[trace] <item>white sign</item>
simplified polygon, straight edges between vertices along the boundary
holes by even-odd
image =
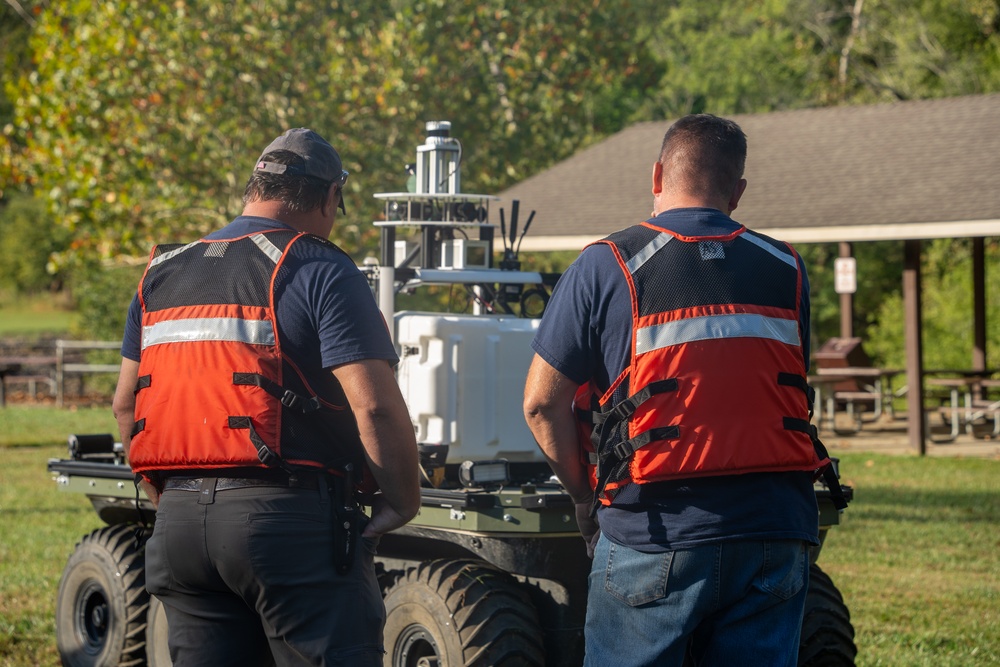
[[[856,259],[853,257],[841,257],[836,259],[834,264],[835,274],[835,291],[839,294],[851,294],[855,293],[857,289],[856,268]]]

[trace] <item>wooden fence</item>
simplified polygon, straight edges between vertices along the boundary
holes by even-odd
[[[6,385],[16,382],[26,382],[29,390],[34,396],[34,390],[40,383],[48,385],[51,391],[55,391],[57,406],[62,407],[65,402],[67,377],[76,376],[82,377],[96,373],[119,373],[120,363],[106,364],[82,361],[87,352],[97,350],[119,350],[122,342],[108,341],[83,341],[59,339],[54,342],[54,354],[20,354],[0,357],[0,407],[4,402]]]

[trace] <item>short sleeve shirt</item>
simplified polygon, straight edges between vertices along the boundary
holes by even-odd
[[[663,551],[737,539],[800,539],[818,544],[818,510],[810,472],[782,472],[745,474],[628,485],[617,498],[613,507],[601,507],[599,517],[602,531],[612,540],[642,551]],[[631,305],[628,284],[610,247],[603,243],[587,247],[558,281],[532,345],[542,360],[579,385],[593,379],[603,391],[628,367],[631,351]],[[666,211],[648,222],[684,236],[713,236],[730,234],[741,226],[716,209],[691,208]],[[805,344],[809,337],[808,283],[803,266],[802,338],[807,369],[809,352]]]

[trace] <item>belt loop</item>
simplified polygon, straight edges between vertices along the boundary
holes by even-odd
[[[217,478],[213,477],[206,477],[202,479],[199,495],[198,505],[206,505],[213,504],[215,495]]]

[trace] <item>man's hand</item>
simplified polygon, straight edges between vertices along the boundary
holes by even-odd
[[[153,505],[154,509],[158,508],[160,497],[160,493],[154,485],[144,479],[140,479],[138,486],[149,499]]]
[[[371,519],[364,529],[362,536],[368,538],[377,538],[384,534],[403,526],[410,520],[401,515],[383,498],[382,494],[376,494],[373,499]]]
[[[577,523],[582,536],[586,544],[587,554],[590,559],[594,559],[594,551],[600,535],[600,528],[599,523],[596,517],[591,517],[591,511],[593,504],[592,499],[584,502],[575,502],[575,514]]]

